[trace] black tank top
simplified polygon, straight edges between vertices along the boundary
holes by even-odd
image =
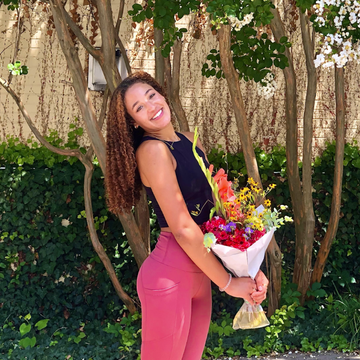
[[[141,142],[152,140],[161,141],[167,145],[170,151],[176,160],[177,166],[175,171],[179,186],[189,212],[195,222],[200,225],[208,220],[210,211],[213,206],[212,192],[207,180],[192,152],[192,142],[183,134],[176,132],[180,140],[172,143],[163,141],[150,136],[144,136]],[[158,220],[160,227],[169,227],[150,187],[145,187],[147,194],[152,203],[153,208]],[[196,147],[196,151],[203,159],[207,168],[209,165],[202,150]]]

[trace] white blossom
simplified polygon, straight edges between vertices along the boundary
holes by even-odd
[[[316,20],[314,21],[319,23],[319,26],[323,26],[325,25],[325,21],[324,18],[320,17],[318,17],[315,19]]]
[[[352,43],[349,41],[347,41],[343,43],[343,51],[347,52],[345,53],[350,53],[352,49]]]
[[[276,90],[277,86],[274,74],[270,72],[266,75],[262,81],[266,85],[262,85],[260,81],[257,84],[257,91],[258,95],[262,96],[266,99],[267,99],[271,98],[274,94]]]
[[[340,16],[336,16],[334,19],[334,23],[336,28],[340,28],[342,26],[342,22],[339,17]],[[325,23],[325,20],[324,21]]]
[[[324,54],[328,54],[332,53],[332,47],[328,44],[325,46],[324,47],[322,51]]]
[[[328,44],[329,42],[331,46],[332,45],[334,44],[334,35],[332,34],[327,34],[329,35],[326,35],[325,40]]]
[[[334,37],[334,41],[338,44],[336,45],[341,45],[342,41],[343,43],[343,38],[339,35],[341,34],[336,33]]]
[[[314,62],[316,68],[323,64],[325,62],[325,58],[324,54],[318,54],[315,59]]]
[[[240,20],[236,17],[230,16],[229,19],[234,29],[234,30],[238,31],[243,27],[246,25],[248,25],[253,19],[253,13],[248,13],[250,14],[245,15],[243,19],[244,20]]]

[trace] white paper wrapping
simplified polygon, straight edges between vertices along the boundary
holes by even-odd
[[[216,244],[216,243],[211,245],[212,250],[222,261],[225,267],[233,273],[237,277],[249,277],[254,278],[259,270],[260,266],[264,259],[265,252],[270,242],[276,228],[273,228],[252,245],[244,251],[227,246]]]

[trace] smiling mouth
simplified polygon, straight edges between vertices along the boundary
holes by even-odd
[[[164,110],[160,109],[151,120],[155,120],[160,117],[163,111]]]

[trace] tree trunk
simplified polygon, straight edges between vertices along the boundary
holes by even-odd
[[[113,93],[121,81],[120,75],[116,65],[116,47],[115,49],[116,37],[115,28],[112,19],[113,19],[111,6],[111,2],[107,0],[96,0],[96,4],[98,11],[102,45],[101,47],[102,53],[100,64],[106,81],[111,93]]]
[[[336,106],[336,147],[335,160],[334,179],[332,199],[331,212],[328,227],[324,238],[321,243],[320,247],[314,267],[311,280],[311,284],[321,281],[324,269],[330,250],[332,243],[337,231],[340,216],[341,198],[342,189],[343,167],[345,136],[345,101],[344,78],[344,68],[339,68],[335,67],[335,84]]]
[[[164,86],[164,75],[165,69],[164,62],[164,58],[161,53],[161,46],[163,39],[163,34],[161,29],[154,28],[155,53],[155,78],[161,86]]]
[[[172,75],[170,93],[170,98],[172,106],[180,127],[180,131],[189,131],[189,126],[187,120],[186,115],[181,102],[179,94],[180,90],[180,71],[182,48],[182,40],[176,40],[173,47],[173,58]]]
[[[147,254],[150,254],[150,217],[148,203],[147,196],[144,186],[143,188],[140,197],[139,203],[136,205],[134,213],[136,223],[139,229],[140,235],[145,247]]]
[[[315,221],[312,196],[312,164],[311,166],[312,154],[313,122],[313,115],[315,104],[317,80],[314,62],[314,44],[311,38],[308,18],[299,10],[304,52],[305,52],[307,72],[307,90],[304,110],[303,123],[304,134],[303,145],[302,187],[304,203],[304,216],[302,220],[303,231],[301,236],[298,237],[296,243],[293,282],[298,284],[298,290],[301,294],[301,303],[303,303],[310,283],[312,264],[312,256],[314,235]]]
[[[261,180],[251,138],[245,110],[242,98],[238,74],[234,68],[230,46],[231,32],[231,27],[228,25],[221,25],[219,32],[219,39],[220,57],[222,66],[230,93],[234,110],[236,120],[245,161],[249,177],[251,177],[261,186]],[[281,292],[281,252],[273,236],[267,251],[269,256],[271,279],[269,293],[269,316],[279,307],[279,303]]]

